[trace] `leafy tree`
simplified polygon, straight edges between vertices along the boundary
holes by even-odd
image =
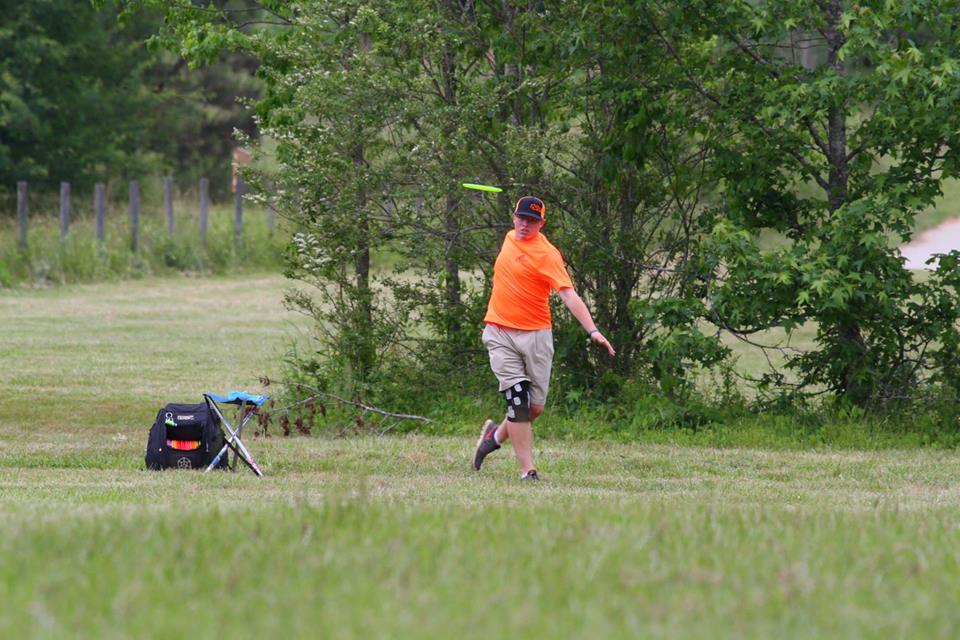
[[[438,340],[421,342],[420,359],[441,372],[454,362],[460,371],[486,359],[478,343],[496,252],[509,225],[512,196],[541,189],[543,140],[549,136],[542,116],[550,93],[549,82],[541,74],[549,50],[541,28],[545,16],[532,8],[502,3],[478,5],[471,1],[450,0],[440,3],[395,2],[393,18],[410,22],[394,22],[386,29],[385,50],[390,52],[391,68],[408,68],[403,77],[403,98],[398,107],[406,135],[399,152],[408,160],[405,182],[415,187],[403,193],[408,207],[399,206],[400,222],[413,233],[429,239],[397,246],[408,258],[406,264],[424,276],[401,288],[416,300],[419,316],[431,327]],[[459,185],[466,178],[505,186],[506,192],[492,199],[476,196]],[[469,274],[483,274],[483,280],[472,279]]]
[[[12,189],[16,180],[28,180],[41,189],[54,189],[59,181],[68,180],[78,189],[88,189],[94,181],[141,176],[147,171],[172,170],[183,184],[193,185],[200,173],[213,179],[214,193],[228,191],[231,151],[237,129],[253,135],[252,116],[237,104],[237,95],[256,99],[259,89],[249,57],[226,56],[204,71],[187,69],[183,59],[147,49],[144,41],[157,30],[162,14],[154,10],[128,14],[121,21],[114,5],[94,7],[89,0],[41,0],[27,3],[0,2],[5,19],[0,38],[0,189]]]
[[[458,362],[478,362],[472,332],[479,325],[492,262],[511,202],[505,197],[468,199],[456,184],[465,176],[497,182],[513,192],[538,192],[554,203],[547,230],[567,252],[577,283],[623,351],[613,363],[584,357],[571,322],[560,321],[561,362],[571,379],[590,386],[650,372],[668,390],[683,383],[688,365],[717,363],[726,352],[703,328],[705,318],[745,339],[768,328],[817,323],[818,349],[787,358],[804,390],[824,388],[858,405],[898,396],[955,368],[957,352],[955,260],[945,259],[930,281],[918,282],[904,268],[890,238],[908,239],[916,212],[933,202],[942,180],[957,174],[956,13],[948,0],[912,4],[823,0],[714,3],[702,0],[541,2],[311,0],[295,4],[276,1],[205,6],[161,0],[131,0],[127,6],[161,6],[167,19],[158,40],[175,46],[192,61],[211,61],[226,48],[255,54],[268,89],[256,106],[263,126],[279,140],[277,181],[285,210],[305,228],[292,249],[292,273],[315,285],[316,297],[298,296],[292,301],[315,316],[337,379],[364,395],[411,376],[453,376]],[[393,275],[370,267],[383,252],[401,258]],[[765,249],[759,236],[771,230],[783,236],[780,246]]]
[[[238,135],[248,140],[258,140],[259,134],[253,118],[252,105],[261,95],[262,83],[256,76],[257,62],[253,56],[233,52],[225,53],[209,65],[191,69],[182,57],[157,50],[154,54],[155,62],[143,71],[144,89],[155,96],[155,102],[144,116],[155,123],[145,134],[143,146],[161,157],[164,169],[170,171],[178,184],[184,187],[194,187],[201,176],[209,178],[211,195],[214,199],[229,197],[231,182],[231,161],[233,149],[239,144]]]
[[[942,260],[930,281],[919,281],[906,269],[893,243],[910,239],[915,215],[935,200],[943,180],[957,175],[960,134],[960,71],[957,4],[947,0],[903,3],[824,0],[714,3],[690,0],[657,5],[663,14],[647,13],[666,51],[685,69],[687,96],[709,107],[711,172],[724,188],[703,250],[720,277],[708,293],[716,323],[742,337],[777,325],[790,329],[808,321],[817,323],[817,350],[788,356],[788,365],[797,372],[802,389],[825,389],[858,406],[907,395],[943,363],[956,361],[958,302],[953,259]],[[776,230],[786,241],[779,247],[765,250],[758,237],[763,230]],[[709,48],[709,55],[690,55]],[[785,383],[780,376],[767,381]]]
[[[303,6],[292,32],[270,45],[272,60],[282,39],[297,43],[298,59],[287,67],[268,64],[279,73],[271,87],[296,85],[296,92],[283,91],[291,108],[303,109],[307,95],[324,96],[310,112],[316,122],[294,118],[302,128],[284,139],[312,138],[316,129],[327,131],[341,146],[325,146],[324,161],[335,176],[347,176],[347,158],[366,175],[362,188],[346,189],[351,194],[362,193],[364,203],[349,202],[345,222],[331,209],[302,223],[312,231],[326,230],[322,237],[346,239],[341,246],[353,256],[364,256],[378,245],[401,257],[394,273],[371,273],[368,259],[337,273],[327,272],[315,283],[317,290],[342,289],[352,274],[370,312],[330,323],[349,337],[347,341],[328,342],[323,358],[347,357],[352,369],[365,375],[347,378],[365,393],[383,393],[391,381],[408,383],[411,367],[419,376],[438,380],[464,380],[464,370],[476,370],[480,355],[478,336],[490,279],[468,285],[462,274],[488,268],[504,226],[493,220],[508,221],[509,201],[497,199],[495,209],[471,200],[460,185],[465,175],[519,175],[511,170],[529,166],[511,156],[512,146],[495,133],[499,111],[498,63],[489,40],[489,22],[497,16],[475,14],[470,3],[450,2],[439,4],[408,2],[313,3]],[[311,197],[337,201],[338,182],[329,175]],[[325,61],[307,60],[307,66],[330,71],[305,80],[300,72],[308,46]],[[331,28],[323,38],[303,27],[321,18]],[[331,233],[329,225],[368,231],[349,239]],[[361,368],[350,345],[368,344],[367,365]],[[325,318],[348,306],[327,304]],[[277,124],[275,102],[264,120]],[[297,166],[299,159],[284,155],[285,167]],[[310,84],[319,89],[301,93]],[[318,165],[313,175],[326,171]],[[352,127],[360,119],[363,128]]]
[[[490,219],[472,220],[477,211],[459,185],[465,175],[507,173],[509,148],[492,143],[486,124],[497,118],[496,96],[466,80],[483,76],[478,66],[498,65],[489,61],[484,25],[468,3],[447,2],[436,11],[428,2],[313,2],[295,7],[261,6],[278,27],[246,35],[236,21],[245,16],[225,6],[218,13],[164,2],[171,31],[159,36],[196,61],[209,60],[223,48],[237,47],[257,54],[268,91],[258,106],[263,128],[278,141],[279,172],[273,178],[279,188],[280,204],[305,228],[292,249],[291,274],[313,285],[313,296],[297,295],[291,301],[315,317],[321,336],[321,358],[336,364],[338,381],[355,393],[367,393],[384,385],[382,373],[399,348],[421,371],[438,373],[466,351],[474,351],[482,304],[477,288],[467,291],[460,272],[491,261]],[[402,258],[397,277],[371,271],[371,260],[377,249],[388,249]],[[502,219],[510,202],[500,201]],[[486,238],[478,254],[477,234]]]
[[[696,179],[704,158],[696,150],[692,108],[678,102],[671,78],[666,78],[660,56],[648,46],[649,33],[633,3],[485,3],[459,2],[443,4],[414,56],[394,45],[408,58],[437,61],[419,75],[433,87],[456,88],[437,92],[437,103],[427,106],[417,121],[415,145],[446,150],[442,161],[423,164],[449,170],[421,174],[422,185],[450,185],[471,168],[470,157],[481,157],[498,183],[511,186],[516,193],[530,192],[545,195],[550,203],[547,231],[564,250],[579,289],[593,304],[597,320],[616,340],[621,352],[613,363],[582,348],[582,328],[563,312],[557,314],[561,371],[572,386],[594,386],[613,366],[620,380],[648,370],[666,387],[673,389],[684,380],[686,364],[714,364],[726,354],[714,337],[704,336],[696,326],[704,311],[699,290],[688,281],[685,263],[700,192]],[[459,219],[443,236],[447,259],[459,249],[455,262],[463,268],[488,271],[508,220],[504,214],[510,203],[501,201],[486,216],[494,237],[474,220]],[[480,327],[486,295],[479,295],[470,306],[473,327]],[[461,358],[470,343],[454,341],[438,327],[454,357]],[[448,206],[447,223],[463,210]],[[463,313],[449,298],[445,312]],[[432,70],[454,69],[458,73],[430,75]],[[455,271],[444,271],[448,287]],[[432,15],[426,7],[414,15]]]
[[[691,277],[688,262],[705,184],[705,144],[712,133],[698,124],[704,117],[702,104],[685,100],[676,86],[684,81],[683,69],[672,62],[660,46],[642,2],[599,2],[559,3],[550,19],[562,83],[557,98],[550,106],[550,118],[562,132],[562,144],[544,153],[548,163],[548,183],[562,212],[559,242],[565,249],[579,290],[592,302],[596,322],[614,339],[619,355],[611,362],[582,347],[582,335],[575,322],[560,323],[560,356],[573,376],[601,379],[610,367],[622,379],[648,373],[672,393],[690,379],[686,374],[691,364],[713,365],[727,354],[715,337],[704,334],[698,325],[705,312],[702,287]]]
[[[45,0],[34,2],[0,2],[4,23],[0,33],[0,183],[9,188],[18,179],[52,184],[69,179],[80,187],[119,169],[133,170],[145,160],[140,147],[156,120],[140,118],[156,104],[155,97],[145,90],[140,76],[153,60],[142,44],[150,21],[148,15],[123,27],[117,24],[116,10],[94,10],[86,0]]]
[[[266,2],[260,8],[282,26],[245,36],[235,23],[242,15],[227,8],[213,13],[178,3],[164,3],[170,32],[160,35],[200,61],[228,46],[256,52],[269,90],[258,107],[265,127],[280,141],[280,180],[287,207],[309,232],[297,242],[294,274],[312,279],[325,305],[300,296],[295,302],[313,314],[327,335],[325,356],[349,362],[350,379],[370,390],[384,359],[373,354],[395,353],[402,343],[420,372],[439,375],[483,361],[477,338],[489,288],[492,262],[509,221],[510,197],[472,198],[458,186],[465,176],[502,185],[515,195],[540,192],[550,201],[549,230],[567,251],[579,287],[596,305],[598,319],[622,346],[619,375],[628,378],[640,363],[669,386],[683,378],[683,363],[716,361],[724,352],[698,331],[696,290],[685,284],[683,263],[698,192],[692,180],[700,158],[690,150],[694,133],[668,82],[655,82],[656,53],[647,52],[639,14],[627,3],[604,9],[604,3],[500,3],[395,1],[307,2],[290,9]],[[583,358],[583,349],[561,348],[561,360],[574,384],[592,386],[610,364]],[[400,254],[399,274],[374,281],[368,261],[378,246]],[[581,334],[561,312],[558,316],[563,343]],[[355,293],[351,303],[327,297],[330,291]],[[355,347],[369,344],[363,359]]]

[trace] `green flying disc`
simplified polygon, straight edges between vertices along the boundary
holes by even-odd
[[[463,187],[476,190],[497,193],[502,192],[502,189],[499,187],[487,185],[470,183],[462,183]]]

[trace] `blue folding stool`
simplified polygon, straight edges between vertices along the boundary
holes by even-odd
[[[226,396],[210,393],[205,393],[204,398],[207,404],[218,419],[221,426],[225,431],[225,444],[204,471],[208,472],[214,468],[221,458],[230,448],[235,454],[234,465],[239,457],[256,475],[262,478],[263,474],[240,438],[242,429],[252,417],[257,414],[253,411],[247,411],[248,407],[258,408],[268,400],[269,396],[253,394],[243,391],[230,391]],[[224,416],[220,408],[220,404],[232,404],[238,406],[237,415],[239,420],[239,424],[235,430],[230,422]]]

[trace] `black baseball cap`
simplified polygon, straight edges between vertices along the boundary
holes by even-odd
[[[514,214],[527,217],[534,218],[541,221],[545,220],[545,206],[542,200],[533,196],[524,196],[519,199],[515,205]]]

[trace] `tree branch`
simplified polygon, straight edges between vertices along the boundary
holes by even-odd
[[[329,398],[346,405],[354,406],[361,409],[388,417],[399,419],[418,420],[427,423],[431,423],[434,421],[422,416],[411,414],[403,414],[390,412],[356,401],[347,400],[331,393],[321,391],[311,386],[300,383],[280,381],[269,381],[272,383],[281,384],[311,391],[314,395],[275,411],[285,413],[298,406],[304,405],[318,398],[324,397]]]

